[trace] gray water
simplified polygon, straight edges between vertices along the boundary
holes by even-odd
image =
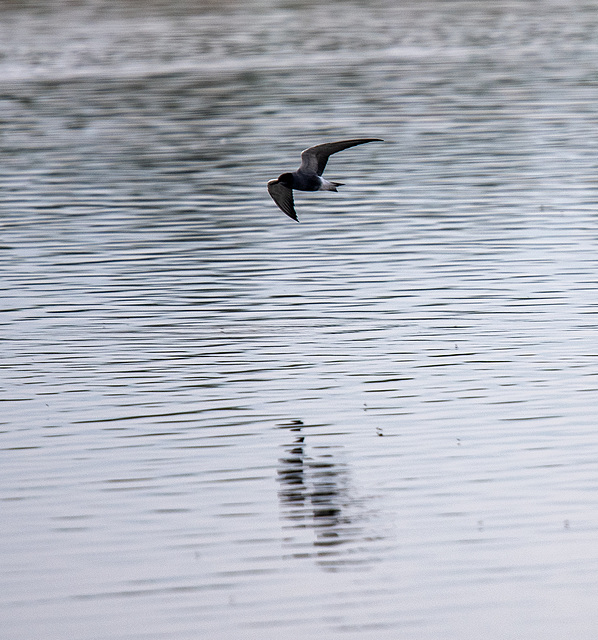
[[[96,2],[2,3],[0,11],[1,390],[0,477],[0,621],[6,640],[393,639],[594,640],[598,626],[598,57],[598,13],[593,2],[356,1]],[[266,181],[297,166],[301,149],[320,142],[361,136],[385,139],[331,157],[325,176],[347,184],[337,193],[297,194],[298,225],[277,209],[265,190]]]

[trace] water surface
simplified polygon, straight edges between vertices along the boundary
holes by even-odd
[[[597,208],[598,18],[592,3],[427,1],[412,7],[382,0],[375,2],[111,3],[87,3],[4,3],[0,22],[1,122],[2,429],[0,436],[3,637],[13,640],[188,640],[200,638],[521,639],[594,639],[596,627],[598,351]],[[322,141],[363,136],[386,139],[333,156],[325,175],[346,184],[339,193],[297,194],[298,225],[279,212],[264,189],[267,180],[297,165],[301,149]]]

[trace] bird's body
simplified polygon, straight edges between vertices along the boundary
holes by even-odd
[[[296,171],[282,174],[276,179],[269,181],[267,186],[269,193],[279,208],[287,215],[298,222],[297,214],[294,208],[293,189],[304,191],[317,191],[321,190],[336,191],[338,186],[342,186],[343,183],[333,182],[324,179],[322,175],[330,155],[353,146],[375,141],[381,141],[381,139],[354,139],[317,145],[304,150],[301,155],[301,165]]]

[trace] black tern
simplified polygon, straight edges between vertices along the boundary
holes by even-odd
[[[366,138],[367,139],[355,139],[321,144],[308,148],[301,153],[301,164],[297,171],[282,174],[276,179],[270,180],[267,184],[269,194],[280,209],[293,220],[299,222],[294,206],[293,189],[304,191],[313,191],[324,190],[336,192],[338,185],[342,187],[343,183],[329,181],[323,178],[322,174],[326,166],[329,156],[345,149],[362,144],[382,140]]]

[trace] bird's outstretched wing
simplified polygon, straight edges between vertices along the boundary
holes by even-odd
[[[294,206],[294,202],[292,189],[289,189],[277,180],[270,180],[267,184],[268,191],[270,195],[279,208],[287,215],[295,221],[299,222]]]
[[[298,172],[316,173],[318,175],[322,175],[330,155],[351,147],[374,141],[383,141],[380,139],[352,139],[343,141],[322,144],[311,147],[305,150],[301,154],[301,164]]]

